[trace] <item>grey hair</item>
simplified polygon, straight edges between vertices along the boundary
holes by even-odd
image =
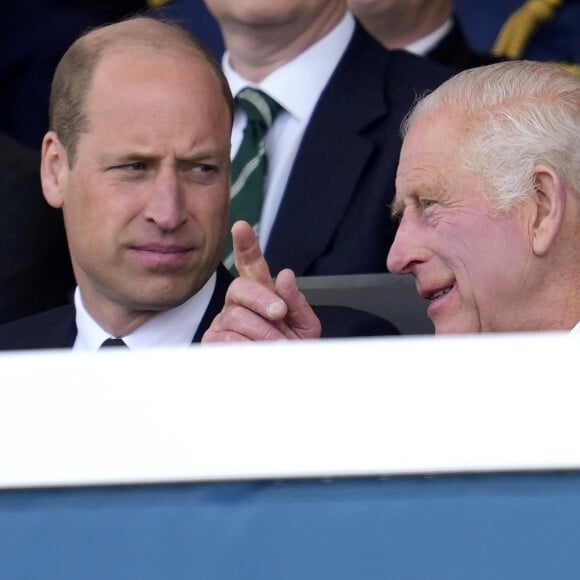
[[[560,178],[569,192],[580,198],[580,79],[556,66],[532,61],[509,61],[464,71],[453,77],[417,103],[404,121],[402,127],[403,137],[419,118],[438,112],[463,115],[465,122],[458,163],[466,170],[478,177],[489,188],[488,197],[499,212],[506,211],[518,205],[532,194],[534,187],[534,167],[540,163],[549,166]]]

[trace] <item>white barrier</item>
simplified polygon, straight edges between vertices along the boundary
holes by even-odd
[[[201,347],[172,351],[129,352],[112,349],[92,355],[58,351],[0,354],[0,487],[266,478],[580,468],[580,383],[577,372],[578,339],[557,333],[440,338],[427,337]]]

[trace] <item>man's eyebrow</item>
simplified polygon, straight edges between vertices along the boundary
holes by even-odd
[[[193,152],[189,154],[177,155],[175,158],[177,163],[197,163],[214,162],[220,160],[224,156],[221,151],[215,150],[202,150],[204,151]]]
[[[141,161],[148,161],[154,159],[154,156],[146,153],[132,152],[120,152],[116,152],[107,154],[104,158],[107,162],[114,163],[119,163],[119,164],[136,162]]]
[[[401,218],[405,208],[405,204],[401,198],[395,198],[393,202],[390,206],[391,212],[391,218],[395,219],[399,219]]]

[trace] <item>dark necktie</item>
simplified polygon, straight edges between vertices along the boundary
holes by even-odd
[[[104,348],[113,347],[123,347],[128,348],[127,344],[120,338],[109,338],[104,341],[100,347],[100,349]]]
[[[245,87],[236,97],[236,103],[243,108],[247,115],[247,123],[239,150],[232,162],[231,175],[231,192],[229,229],[236,220],[244,220],[251,224],[258,236],[267,167],[267,160],[265,150],[265,137],[281,107],[278,103],[260,90]],[[233,247],[231,234],[229,230],[223,258],[224,264],[233,274],[237,274],[234,263]]]

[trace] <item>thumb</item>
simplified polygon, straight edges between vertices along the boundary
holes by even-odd
[[[296,337],[304,339],[309,338],[319,338],[321,334],[321,324],[304,295],[298,288],[296,282],[296,278],[292,270],[286,269],[281,271],[277,278],[276,282],[275,291],[284,301],[288,310],[284,321]]]

